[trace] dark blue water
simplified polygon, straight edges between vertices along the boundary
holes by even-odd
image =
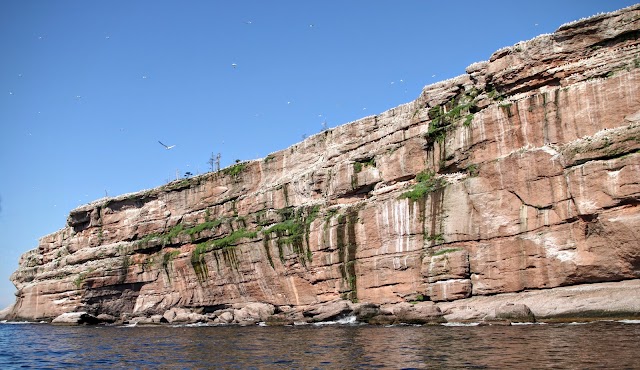
[[[72,369],[76,368],[199,369],[338,369],[387,368],[391,369],[474,368],[640,369],[640,323],[599,322],[582,325],[552,324],[544,325],[472,327],[426,326],[405,326],[387,327],[351,325],[278,327],[64,327],[41,324],[0,324],[0,368]]]

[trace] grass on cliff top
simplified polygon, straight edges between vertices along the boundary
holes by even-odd
[[[223,170],[224,174],[235,178],[247,167],[247,163],[239,163]]]
[[[181,179],[177,179],[166,184],[160,187],[161,190],[176,191],[183,190],[192,186],[193,185],[198,185],[205,181],[206,181],[206,176],[202,175],[192,176]],[[242,163],[237,163],[230,167],[221,170],[222,174],[232,177],[236,181],[239,175],[247,168],[248,163],[244,162]]]

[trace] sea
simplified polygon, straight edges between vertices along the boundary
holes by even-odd
[[[197,325],[148,327],[136,326],[57,326],[41,323],[0,323],[0,369],[309,369],[591,369],[640,369],[640,320],[604,321],[585,323],[539,324],[504,326],[482,326],[478,325],[378,326],[359,324],[352,319],[322,325],[274,326],[209,326]]]

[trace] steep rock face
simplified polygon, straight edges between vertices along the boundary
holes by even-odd
[[[261,160],[240,163],[227,169],[171,183],[152,190],[99,200],[71,211],[65,228],[41,239],[37,248],[24,254],[12,279],[19,291],[9,318],[48,319],[73,311],[112,315],[158,315],[175,308],[191,308],[207,313],[259,302],[276,306],[276,314],[319,307],[341,299],[385,305],[424,300],[441,302],[444,308],[461,299],[536,289],[636,279],[640,278],[640,5],[562,26],[555,32],[495,52],[488,61],[470,65],[464,75],[426,87],[416,101],[318,134]]]

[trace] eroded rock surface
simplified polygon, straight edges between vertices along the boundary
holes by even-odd
[[[221,171],[170,183],[152,190],[99,200],[71,211],[65,228],[42,238],[37,248],[24,254],[12,279],[18,290],[16,303],[5,316],[14,319],[49,320],[70,312],[108,315],[118,320],[140,322],[292,323],[333,319],[349,313],[378,323],[403,318],[412,322],[487,316],[486,309],[465,316],[454,309],[460,302],[533,290],[544,292],[558,287],[640,279],[640,5],[562,26],[555,32],[499,50],[487,61],[470,65],[462,76],[425,87],[416,101],[328,130],[260,160],[240,163]],[[537,318],[541,313],[526,302]]]

